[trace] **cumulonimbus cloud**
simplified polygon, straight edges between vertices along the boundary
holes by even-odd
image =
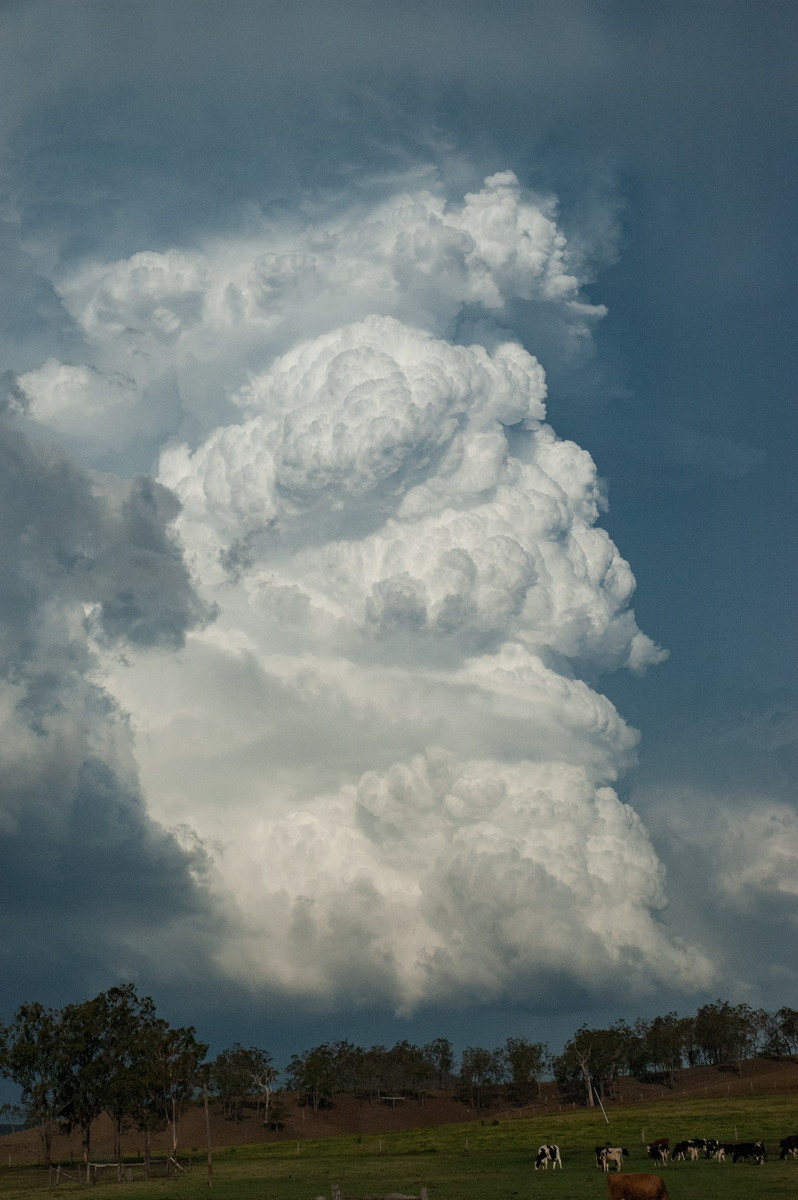
[[[710,961],[669,934],[660,917],[667,896],[663,872],[644,826],[613,788],[633,760],[636,737],[609,701],[585,681],[608,669],[643,671],[664,655],[634,622],[632,571],[599,523],[605,499],[590,455],[546,424],[544,366],[500,324],[512,299],[535,300],[583,338],[602,313],[583,299],[553,207],[534,201],[506,171],[455,205],[430,188],[302,230],[271,229],[202,247],[87,265],[58,282],[62,299],[94,349],[91,371],[50,362],[19,381],[32,419],[79,436],[80,408],[69,401],[81,389],[102,409],[100,378],[109,380],[108,413],[157,393],[170,372],[181,396],[182,424],[160,428],[159,484],[181,502],[173,526],[203,604],[217,619],[190,631],[179,655],[133,649],[124,668],[97,643],[105,685],[132,717],[144,795],[159,821],[194,828],[212,859],[210,887],[229,932],[215,953],[219,971],[263,989],[330,1002],[391,1002],[405,1008],[465,995],[478,999],[540,995],[558,979],[601,992],[622,972],[626,989],[639,992],[657,981],[702,988],[713,977]]]

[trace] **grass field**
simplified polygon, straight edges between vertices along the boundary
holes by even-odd
[[[592,1147],[607,1142],[628,1146],[627,1171],[650,1170],[643,1142],[668,1135],[672,1143],[684,1137],[716,1137],[725,1141],[764,1139],[770,1159],[761,1166],[705,1161],[673,1163],[658,1172],[666,1179],[670,1200],[758,1200],[762,1198],[798,1198],[798,1161],[778,1159],[778,1140],[798,1129],[798,1100],[795,1096],[751,1097],[627,1106],[611,1110],[608,1125],[599,1111],[579,1111],[546,1118],[498,1120],[488,1117],[481,1124],[441,1126],[416,1132],[326,1138],[313,1141],[250,1146],[214,1152],[212,1196],[217,1200],[305,1200],[329,1195],[335,1182],[345,1195],[399,1192],[417,1196],[424,1185],[431,1200],[607,1200],[604,1175],[596,1169]],[[153,1200],[157,1197],[191,1200],[209,1195],[206,1162],[196,1155],[189,1173],[178,1177],[130,1183],[101,1182],[91,1188],[92,1200]],[[40,1168],[0,1168],[0,1200],[16,1200],[49,1190],[48,1172]],[[564,1170],[534,1172],[532,1165],[535,1150],[542,1142],[556,1142],[561,1148]],[[67,1181],[56,1192],[65,1195],[84,1190]]]

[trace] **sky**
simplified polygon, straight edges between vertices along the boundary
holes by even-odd
[[[0,1021],[30,999],[61,1006],[130,980],[173,1022],[194,1024],[216,1050],[237,1041],[271,1049],[277,1061],[334,1037],[364,1045],[447,1036],[460,1048],[524,1036],[558,1047],[579,1026],[695,1008],[718,997],[772,1009],[797,1002],[798,914],[795,477],[796,90],[797,8],[773,0],[640,4],[633,0],[344,0],[325,2],[6,0],[0,7],[0,714]]]

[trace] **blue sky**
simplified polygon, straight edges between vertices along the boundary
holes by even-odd
[[[337,1035],[360,1043],[449,1036],[461,1047],[522,1035],[559,1042],[579,1025],[696,1006],[719,995],[772,1009],[794,1001],[797,937],[794,410],[796,8],[786,3],[238,3],[28,3],[0,9],[0,255],[4,548],[0,559],[2,1016],[30,998],[61,1005],[130,978],[175,1020],[192,1022],[217,1045],[256,1042],[282,1055]]]

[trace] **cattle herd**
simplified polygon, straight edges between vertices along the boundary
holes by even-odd
[[[725,1163],[729,1158],[733,1163],[744,1162],[760,1165],[767,1159],[764,1141],[724,1142],[715,1139],[695,1138],[678,1141],[671,1150],[669,1138],[657,1138],[646,1146],[646,1156],[663,1167],[670,1161],[694,1161],[701,1157]],[[606,1144],[595,1148],[596,1166],[606,1173],[610,1200],[667,1200],[667,1191],[662,1176],[646,1173],[623,1173],[623,1160],[629,1157],[628,1148]],[[540,1145],[534,1160],[534,1170],[563,1167],[559,1145]],[[780,1159],[798,1158],[798,1134],[791,1134],[780,1140]]]

